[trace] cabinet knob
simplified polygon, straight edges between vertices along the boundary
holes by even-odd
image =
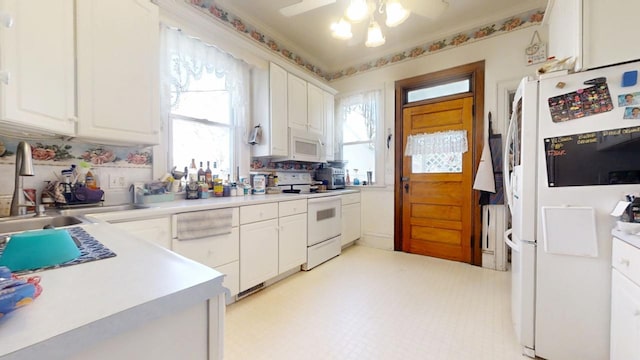
[[[7,28],[11,28],[13,26],[14,20],[12,16],[10,14],[6,13],[0,13],[0,24],[5,27]]]
[[[619,260],[619,264],[622,265],[624,265],[628,267],[630,264],[630,260],[628,259],[622,258]]]
[[[3,84],[7,85],[9,84],[10,76],[10,72],[6,71],[0,71],[0,82],[5,83]]]

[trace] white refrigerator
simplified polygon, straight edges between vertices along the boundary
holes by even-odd
[[[512,226],[505,234],[505,240],[512,252],[512,319],[524,354],[551,360],[600,360],[609,358],[611,230],[615,225],[615,219],[609,215],[619,200],[625,200],[625,195],[640,192],[640,120],[633,118],[640,103],[640,86],[635,78],[640,70],[640,61],[574,74],[548,74],[540,80],[524,78],[517,89],[505,147],[505,194],[512,217]]]

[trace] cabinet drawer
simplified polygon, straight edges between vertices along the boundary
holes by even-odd
[[[215,267],[239,260],[239,227],[233,227],[231,233],[222,235],[190,240],[182,240],[172,239],[172,250],[177,253],[195,261],[199,262],[210,267]]]
[[[279,209],[278,213],[280,217],[288,216],[298,214],[307,213],[307,199],[302,199],[298,200],[281,202],[278,205]]]
[[[345,194],[341,196],[342,205],[346,205],[356,203],[360,203],[361,201],[360,193],[353,193],[351,194]]]
[[[640,249],[637,248],[621,240],[614,238],[612,253],[612,266],[637,284],[640,284]]]
[[[145,240],[150,241],[167,249],[170,249],[171,243],[171,223],[168,217],[162,217],[162,218],[138,220],[130,221],[126,222],[112,223],[112,226],[114,226],[129,232]]]
[[[270,219],[274,219],[278,217],[278,203],[270,203],[268,204],[262,204],[258,205],[244,206],[240,207],[240,224],[246,224]]]
[[[239,227],[239,207],[235,207],[231,208],[232,212],[231,227]],[[180,214],[172,215],[172,238],[178,238],[178,218]],[[196,212],[205,212],[210,213],[215,215],[216,212],[223,211],[227,211],[228,208],[221,208],[223,209],[202,210]]]
[[[225,265],[215,267],[217,268],[214,269],[226,275],[223,281],[223,285],[230,290],[230,296],[236,296],[239,292],[239,261],[235,261]]]

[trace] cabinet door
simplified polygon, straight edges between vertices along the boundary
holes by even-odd
[[[287,97],[288,123],[289,127],[305,131],[308,131],[307,126],[308,122],[307,115],[307,83],[306,81],[291,74],[288,74],[287,81]]]
[[[223,281],[223,286],[227,287],[230,292],[230,296],[236,296],[239,292],[239,261],[235,261],[225,265],[215,267],[217,268],[214,269],[226,275]]]
[[[361,234],[361,214],[360,203],[351,203],[353,204],[343,205],[342,208],[342,245],[348,244],[360,238]]]
[[[270,156],[288,156],[288,137],[287,83],[287,72],[282,68],[272,63],[270,66],[269,88],[270,100],[270,133],[271,139],[268,140],[271,146]]]
[[[269,220],[240,226],[240,291],[246,290],[258,284],[278,275],[278,219]]]
[[[324,92],[324,137],[325,143],[324,147],[325,153],[325,161],[334,161],[335,147],[334,149],[335,143],[334,139],[335,137],[335,107],[334,96],[328,92]]]
[[[308,131],[313,132],[320,135],[324,135],[324,95],[323,90],[310,83],[307,86],[307,115]]]
[[[159,13],[157,5],[153,4],[148,0],[84,0],[77,2],[78,101],[78,136],[87,139],[101,140],[115,143],[158,144],[160,139],[159,96]]]
[[[158,245],[167,249],[171,249],[171,223],[169,217],[163,217],[161,218],[130,221],[126,222],[114,223],[112,225],[122,229],[142,239],[153,242]]]
[[[612,290],[611,313],[611,360],[640,359],[640,287],[614,269],[612,272]]]
[[[283,217],[279,218],[279,275],[305,263],[307,259],[307,213]]]
[[[3,0],[0,4],[0,12],[10,17],[13,21],[12,27],[5,24],[0,25],[0,74],[4,77],[0,83],[0,93],[1,97],[0,116],[2,122],[24,129],[39,132],[66,135],[75,135],[75,61],[74,38],[74,0],[45,1]]]
[[[638,59],[640,55],[636,46],[626,39],[631,33],[634,38],[638,31],[638,22],[637,18],[640,11],[640,1],[619,0],[597,1],[583,1],[584,17],[582,29],[583,33],[583,69],[590,69]]]

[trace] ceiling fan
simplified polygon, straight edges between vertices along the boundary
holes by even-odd
[[[302,0],[302,1],[280,9],[280,13],[286,17],[290,17],[298,15],[315,9],[321,7],[335,3],[338,0]]]
[[[438,17],[446,10],[448,3],[443,0],[402,0],[403,4],[412,12],[430,19],[434,19]],[[302,14],[324,6],[332,4],[337,2],[337,0],[302,0],[299,2],[280,9],[280,13],[286,17],[290,17]]]

